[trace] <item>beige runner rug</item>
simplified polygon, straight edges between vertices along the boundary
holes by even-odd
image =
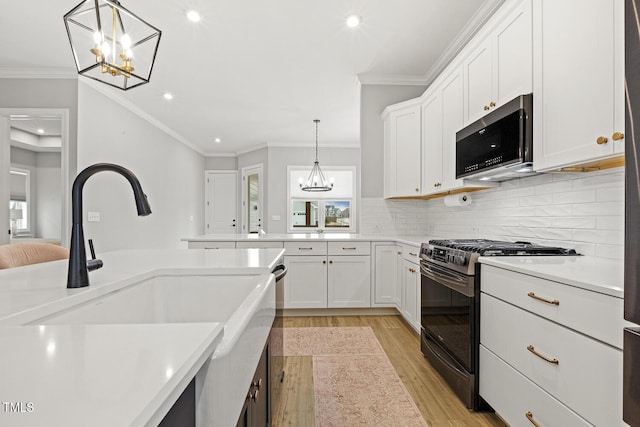
[[[313,356],[313,373],[316,421],[316,427],[361,426],[383,426],[422,427],[427,425],[422,416],[382,348],[370,327],[310,327],[308,328],[283,328],[283,344],[285,356]]]

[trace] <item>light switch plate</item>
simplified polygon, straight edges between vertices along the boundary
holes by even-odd
[[[99,222],[100,220],[100,212],[88,212],[88,219],[86,219],[90,222]]]

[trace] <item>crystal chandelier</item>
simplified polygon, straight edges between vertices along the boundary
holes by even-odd
[[[79,74],[123,90],[127,90],[149,82],[161,35],[161,31],[143,20],[122,6],[118,0],[85,0],[63,16],[76,65]]]
[[[315,160],[314,165],[306,182],[307,183],[300,183],[300,186],[303,191],[316,192],[321,192],[330,191],[333,187],[334,183],[329,183],[325,178],[320,168],[318,160],[318,124],[321,120],[316,119],[314,120],[316,127],[315,154]]]

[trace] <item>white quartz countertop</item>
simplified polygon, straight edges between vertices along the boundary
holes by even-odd
[[[89,273],[90,286],[82,288],[66,289],[67,269],[68,264],[65,260],[0,270],[0,324],[24,324],[124,287],[139,281],[160,275],[182,274],[249,275],[270,273],[284,253],[284,249],[222,249],[214,251],[191,249],[174,250],[126,250],[99,254],[105,267]]]
[[[157,425],[217,346],[222,337],[222,325],[218,323],[168,324],[7,326],[0,328],[0,341],[2,345],[0,369],[0,426],[132,426]]]
[[[370,235],[362,234],[334,233],[304,233],[282,234],[207,234],[190,237],[182,239],[182,241],[193,242],[222,241],[373,241],[394,242],[416,246],[428,242],[431,237],[423,235],[403,235],[399,236],[395,235],[384,235],[374,234]]]
[[[507,256],[503,257],[479,257],[481,263],[553,281],[620,298],[624,297],[624,266],[622,260],[607,259],[590,256]]]

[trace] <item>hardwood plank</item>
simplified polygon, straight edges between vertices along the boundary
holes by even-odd
[[[405,323],[401,316],[311,316],[309,317],[283,317],[280,324],[284,327],[318,327],[337,326],[342,327],[365,326],[371,327],[408,391],[430,427],[458,427],[463,426],[502,427],[506,425],[493,413],[477,413],[468,410],[423,356],[420,350],[419,335]],[[304,357],[285,357],[285,363],[291,358],[285,370],[287,374],[285,395],[289,395],[281,402],[284,407],[276,412],[278,416],[276,425],[314,426],[313,406],[314,406],[311,358],[303,362]]]

